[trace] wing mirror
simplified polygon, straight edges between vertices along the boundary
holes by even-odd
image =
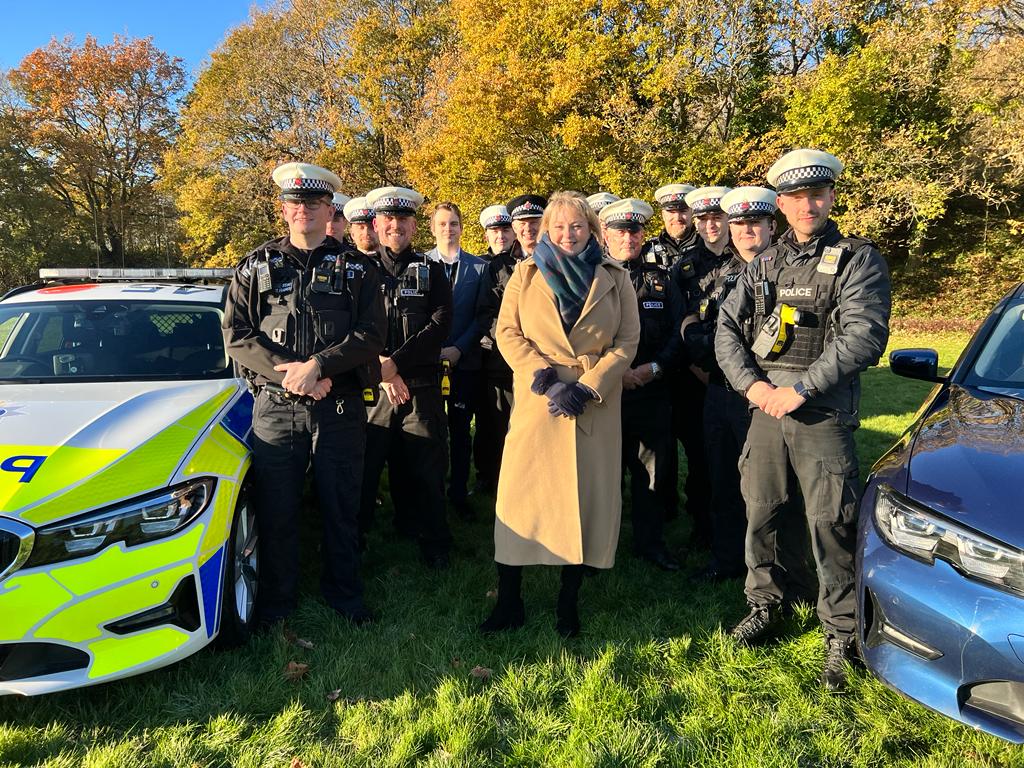
[[[892,351],[889,356],[890,368],[894,374],[909,378],[935,382],[945,381],[945,377],[938,376],[938,353],[932,349],[913,348],[915,349],[900,349]]]

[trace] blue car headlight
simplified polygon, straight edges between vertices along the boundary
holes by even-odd
[[[917,504],[888,486],[880,485],[876,495],[874,517],[879,533],[888,544],[896,549],[929,563],[934,563],[936,558],[946,561],[968,577],[994,585],[1024,596],[1024,552],[945,519],[933,511]]]
[[[28,568],[65,561],[90,555],[115,542],[124,542],[127,547],[170,536],[187,526],[206,509],[213,496],[216,483],[214,478],[197,478],[159,492],[136,498],[102,510],[40,528],[36,531],[33,549],[23,568]]]

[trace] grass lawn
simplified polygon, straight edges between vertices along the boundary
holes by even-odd
[[[493,604],[494,586],[489,499],[477,499],[478,523],[455,523],[456,565],[440,576],[419,567],[414,546],[391,536],[386,524],[373,536],[365,567],[369,601],[382,615],[376,626],[358,630],[335,618],[316,595],[316,557],[306,557],[305,595],[290,629],[315,647],[302,648],[279,632],[262,636],[233,653],[208,650],[163,671],[94,688],[34,699],[0,698],[0,766],[488,766],[880,766],[884,765],[969,766],[1024,765],[1024,751],[934,715],[859,672],[848,696],[826,695],[817,684],[824,651],[814,615],[808,609],[797,615],[788,638],[765,649],[741,650],[721,630],[745,612],[739,583],[707,588],[647,567],[631,559],[627,522],[616,569],[586,580],[581,597],[584,636],[564,643],[553,630],[557,570],[527,568],[524,589],[529,621],[524,629],[491,639],[474,630]],[[865,376],[864,423],[857,437],[864,473],[909,422],[929,387],[875,368]],[[948,367],[967,340],[966,335],[895,337],[891,346],[936,346]],[[309,665],[300,680],[288,681],[282,671],[291,660]],[[687,536],[684,523],[670,526],[671,545],[682,551]],[[703,564],[696,554],[687,565]]]

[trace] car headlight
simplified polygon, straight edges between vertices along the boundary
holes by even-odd
[[[930,563],[937,558],[947,562],[969,577],[1010,590],[1024,597],[1024,554],[1021,550],[1001,543],[943,518],[932,511],[914,503],[888,486],[882,485],[878,489],[875,502],[874,515],[878,530],[887,543],[896,549]]]
[[[170,536],[187,526],[205,510],[213,496],[216,481],[212,477],[191,480],[169,489],[125,502],[109,508],[37,529],[33,549],[23,568],[28,568],[65,561],[90,555],[116,542],[131,546]]]

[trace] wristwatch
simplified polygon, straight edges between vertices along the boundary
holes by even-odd
[[[654,379],[660,379],[663,373],[663,370],[657,362],[653,361],[650,363],[651,369]]]
[[[810,400],[817,395],[817,391],[814,387],[806,386],[802,381],[798,381],[792,386],[795,392],[806,400]]]

